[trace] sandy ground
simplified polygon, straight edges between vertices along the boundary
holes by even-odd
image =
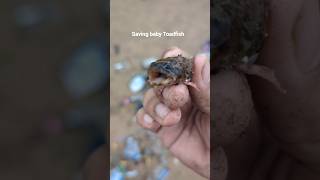
[[[164,0],[160,1],[152,0],[125,0],[119,1],[115,0],[111,0],[110,25],[110,32],[111,44],[110,48],[111,57],[110,62],[111,68],[110,73],[110,103],[111,107],[110,111],[111,115],[110,122],[110,143],[114,142],[117,138],[125,136],[139,129],[133,120],[135,112],[134,108],[130,106],[124,107],[118,105],[125,97],[133,95],[128,88],[128,83],[131,77],[142,70],[141,65],[141,61],[149,57],[160,57],[163,51],[168,48],[173,46],[177,46],[192,55],[197,53],[202,45],[209,39],[209,0]],[[204,179],[199,176],[180,163],[171,167],[169,179],[174,179],[197,180]],[[184,32],[184,37],[164,37],[160,38],[156,37],[132,37],[130,33],[133,32],[148,32],[152,31],[163,32],[173,32],[175,31]],[[122,72],[118,72],[112,68],[114,63],[126,61],[131,66]],[[115,51],[115,46],[119,46],[119,52]]]

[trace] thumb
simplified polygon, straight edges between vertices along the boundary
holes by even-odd
[[[199,54],[194,57],[193,70],[194,70],[193,75],[192,81],[198,88],[199,89],[191,88],[191,94],[196,105],[205,113],[209,114],[210,112],[210,64],[208,56],[204,54]]]

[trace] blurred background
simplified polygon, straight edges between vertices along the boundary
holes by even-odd
[[[131,179],[166,180],[180,179],[187,180],[201,180],[202,178],[186,167],[162,147],[160,142],[154,134],[142,129],[136,124],[134,116],[138,109],[142,107],[143,93],[149,88],[146,79],[146,71],[150,63],[161,57],[161,54],[167,49],[173,46],[177,46],[192,55],[199,53],[209,53],[210,19],[210,4],[209,0],[164,0],[160,1],[156,0],[111,0],[110,9],[110,151],[110,171],[112,180]],[[173,32],[175,31],[184,32],[184,37],[164,37],[160,38],[154,37],[132,37],[131,32],[148,32]]]
[[[107,87],[109,83],[109,77],[107,37],[109,33],[107,26],[109,18],[106,6],[107,2],[100,0],[29,0],[25,1],[9,0],[0,2],[1,21],[0,36],[0,129],[0,179],[51,180],[78,180],[83,179],[82,172],[83,164],[92,152],[106,142],[105,134],[108,105]]]

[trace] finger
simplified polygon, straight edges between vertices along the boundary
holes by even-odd
[[[203,54],[200,54],[194,57],[194,68],[193,66],[194,71],[193,78],[192,78],[194,83],[197,85],[200,90],[203,90],[209,87],[210,85],[210,66],[209,61],[207,55]]]
[[[162,94],[163,96],[163,101],[165,105],[172,109],[176,109],[181,107],[185,105],[190,99],[189,91],[186,85],[180,84],[178,85],[176,85],[168,87],[164,89]]]
[[[173,46],[175,47],[171,47],[165,51],[162,55],[163,58],[171,57],[176,56],[180,54],[182,54],[182,50],[177,47]]]
[[[158,123],[162,125],[163,126],[171,126],[175,125],[179,123],[181,119],[181,110],[179,109],[175,109],[177,110],[173,110],[168,113],[163,119],[160,120],[163,120]],[[161,103],[156,106],[155,111],[158,113],[156,114],[162,113],[163,109],[168,107]]]
[[[160,128],[160,124],[155,121],[154,120],[151,116],[146,113],[145,113],[143,108],[142,108],[137,112],[136,116],[136,120],[138,124],[142,127],[146,129],[148,129],[155,132]]]
[[[212,105],[213,105],[211,118],[214,118],[213,122],[214,124],[212,131],[215,142],[221,145],[226,145],[230,144],[238,139],[249,126],[250,122],[254,122],[258,119],[256,113],[254,109],[254,105],[253,101],[251,97],[251,91],[248,89],[246,80],[243,74],[236,71],[221,71],[213,76],[213,98]]]
[[[171,109],[164,104],[160,102],[158,98],[154,96],[153,98],[148,101],[144,107],[145,112],[148,114],[161,125],[164,126],[171,126],[176,124],[180,121],[181,117],[181,113],[180,109],[171,110]]]
[[[162,125],[163,118],[165,118],[169,112],[170,111],[169,108],[164,108],[160,110],[162,110],[159,114],[155,112],[155,107],[159,104],[161,103],[157,96],[156,96],[154,91],[153,89],[149,89],[146,93],[144,98],[143,105],[145,112],[149,114],[151,117]]]
[[[168,49],[163,53],[162,57],[165,58],[170,57],[174,57],[180,55],[185,56],[183,57],[188,57],[187,53],[183,51],[177,47],[172,47]]]
[[[193,99],[195,103],[200,109],[203,112],[209,114],[210,112],[210,64],[206,55],[202,54],[195,56],[194,61],[194,68],[193,66],[194,72],[192,80],[194,84],[195,83],[199,90],[198,90],[191,88],[190,90],[193,96]]]
[[[146,107],[147,106],[147,102],[148,102],[155,97],[156,97],[156,96],[155,92],[153,88],[151,88],[147,90],[144,96],[143,101],[143,106]]]

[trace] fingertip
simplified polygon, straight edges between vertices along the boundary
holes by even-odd
[[[149,88],[151,89],[148,89],[146,93],[144,95],[143,102],[145,107],[145,104],[155,97],[155,92],[153,88]]]
[[[162,125],[165,126],[171,126],[176,124],[179,123],[179,122],[181,118],[181,110],[179,109],[175,109],[177,110],[174,110],[168,113],[164,120],[163,121]]]
[[[200,87],[202,87],[206,84],[209,84],[210,80],[210,65],[208,61],[208,58],[206,54],[199,54],[194,57],[194,68],[193,66],[194,72],[192,81],[197,85]]]
[[[164,89],[163,93],[164,103],[171,108],[174,109],[178,108],[186,104],[189,99],[189,92],[187,86],[182,84],[178,84],[180,85],[171,86]]]
[[[169,114],[170,110],[167,106],[162,103],[158,103],[155,107],[154,111],[156,112],[157,116],[161,117],[159,118],[164,118]]]
[[[145,113],[143,116],[143,124],[147,127],[151,128],[154,121],[154,119],[149,115]]]
[[[138,124],[144,128],[148,129],[152,127],[153,120],[149,115],[145,113],[143,108],[142,108],[137,112],[136,119]]]
[[[172,57],[177,56],[183,54],[183,52],[180,48],[173,46],[175,47],[172,47],[166,50],[163,54],[163,58]]]
[[[143,108],[142,108],[137,112],[136,119],[137,123],[142,127],[146,129],[153,130],[151,131],[156,131],[160,126],[149,114],[145,113]]]
[[[204,66],[207,61],[207,56],[204,54],[199,54],[195,56],[194,59],[194,71],[195,69],[194,73],[196,77],[200,77],[201,79],[201,73]]]

